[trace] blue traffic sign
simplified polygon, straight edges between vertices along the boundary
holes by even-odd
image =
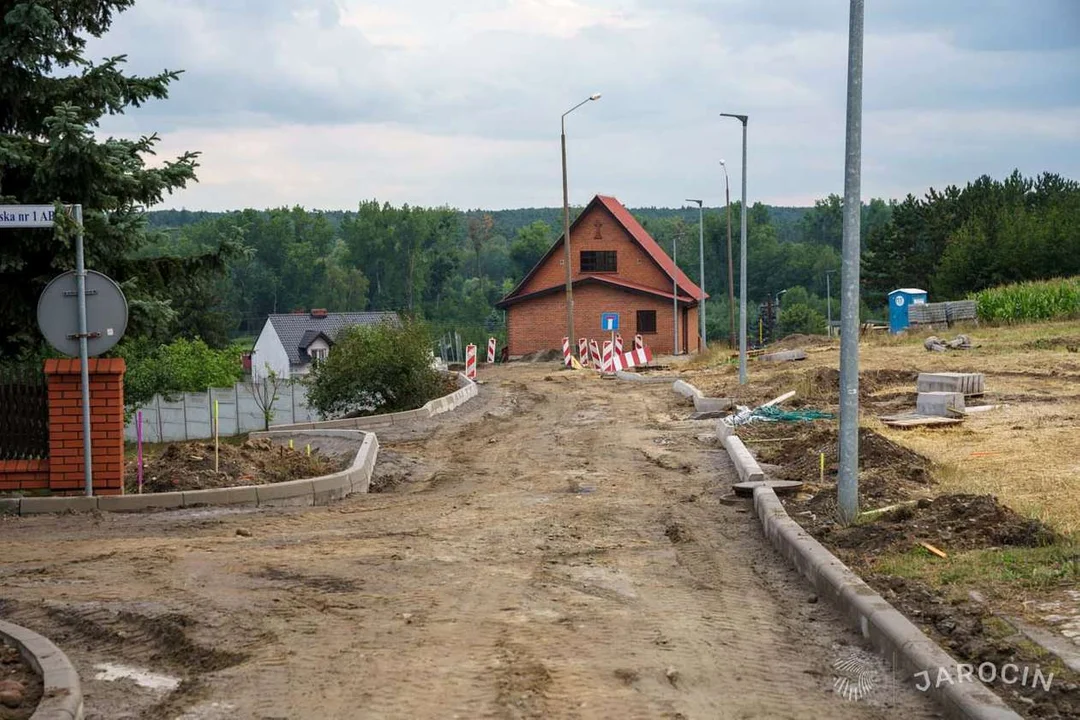
[[[619,330],[619,313],[601,313],[601,322],[602,330],[607,331],[615,331]]]

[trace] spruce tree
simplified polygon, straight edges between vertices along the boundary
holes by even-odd
[[[0,204],[81,203],[83,207],[86,265],[120,281],[128,297],[130,310],[129,334],[167,336],[176,318],[169,301],[176,285],[212,268],[221,269],[230,247],[199,257],[134,260],[134,253],[149,241],[143,211],[195,179],[197,153],[188,152],[155,168],[145,163],[159,141],[156,133],[133,140],[95,135],[102,117],[118,114],[152,100],[164,100],[180,72],[167,70],[147,78],[124,73],[125,55],[95,61],[85,57],[86,39],[106,33],[115,15],[129,8],[135,0],[0,0]],[[36,325],[36,302],[42,290],[53,277],[74,267],[73,231],[69,223],[53,229],[3,230],[0,236],[0,360],[39,352],[43,342]]]

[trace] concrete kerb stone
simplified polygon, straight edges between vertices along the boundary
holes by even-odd
[[[759,464],[738,436],[733,433],[720,438],[734,465],[741,482],[760,482],[765,480],[764,473]]]
[[[790,518],[774,492],[765,485],[754,490],[754,506],[767,538],[811,583],[819,593],[840,610],[872,645],[896,670],[910,674],[914,682],[919,672],[928,672],[932,682],[927,690],[944,709],[948,717],[976,720],[1019,720],[1020,716],[1009,708],[999,697],[980,683],[942,683],[940,687],[934,681],[940,668],[956,668],[957,662]]]
[[[672,386],[673,391],[693,401],[694,397],[704,397],[704,393],[694,386],[682,380],[676,380]]]
[[[311,506],[315,504],[314,488],[312,478],[255,486],[257,505],[264,506],[282,507],[289,506]]]
[[[79,677],[72,664],[61,650],[46,638],[23,627],[4,621],[0,621],[0,635],[14,645],[25,660],[42,679],[44,693],[30,720],[84,720],[83,699]]]
[[[184,507],[184,492],[167,492],[165,493],[152,493],[102,496],[98,497],[98,510],[105,512],[135,512],[153,509],[171,509]]]
[[[184,508],[206,505],[248,504],[257,505],[258,499],[256,489],[256,485],[207,489],[183,492],[183,504]]]
[[[74,496],[72,497],[22,497],[20,504],[20,515],[71,512],[88,512],[98,510],[98,496]]]

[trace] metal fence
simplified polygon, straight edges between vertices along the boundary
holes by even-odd
[[[46,378],[41,368],[21,368],[17,369],[0,369],[0,460],[21,460],[47,458],[49,453],[49,429],[48,394]]]

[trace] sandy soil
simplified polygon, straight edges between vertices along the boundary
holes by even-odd
[[[0,518],[4,549],[0,571],[0,614],[48,635],[67,651],[83,677],[88,719],[179,718],[186,720],[303,718],[937,718],[929,699],[904,686],[859,645],[859,641],[768,546],[749,512],[719,503],[733,476],[708,422],[692,422],[667,386],[638,386],[536,363],[481,371],[481,396],[454,414],[379,434],[384,448],[375,483],[383,492],[353,498],[326,509],[181,511],[139,515]],[[834,693],[835,665],[855,657],[874,678],[874,690],[857,702]],[[104,670],[130,679],[96,679]]]

